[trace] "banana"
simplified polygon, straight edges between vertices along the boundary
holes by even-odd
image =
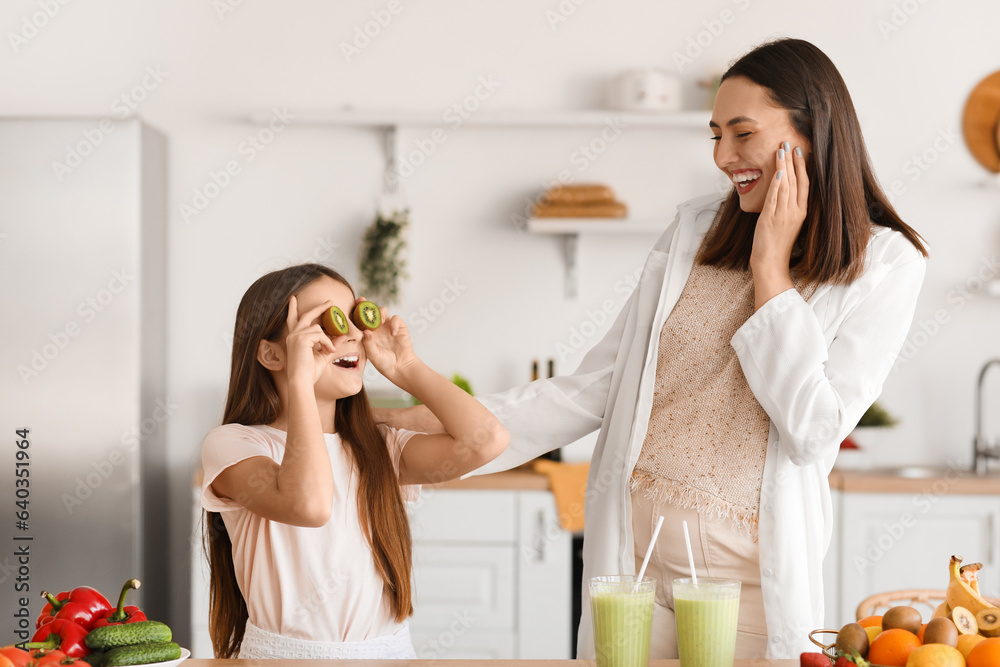
[[[953,610],[957,607],[962,607],[969,610],[973,615],[978,614],[981,610],[993,607],[990,603],[983,599],[978,591],[978,581],[976,581],[978,567],[968,566],[964,574],[960,568],[962,558],[952,555],[949,566],[950,577],[948,586],[946,590],[946,604]],[[975,581],[975,587],[969,581]]]
[[[932,615],[932,618],[937,618],[939,617],[948,618],[951,612],[951,610],[947,602],[943,602],[937,606]]]

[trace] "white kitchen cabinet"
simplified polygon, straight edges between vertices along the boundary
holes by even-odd
[[[483,490],[443,490],[428,488],[409,511],[414,542],[414,614],[410,623],[415,648],[419,658],[492,659],[565,659],[571,656],[571,536],[560,528],[553,496],[547,491]]]
[[[1000,542],[1000,499],[995,495],[953,495],[948,493],[947,482],[939,480],[927,484],[924,490],[911,493],[878,493],[844,492],[841,497],[839,579],[835,588],[828,583],[826,588],[829,595],[839,591],[839,621],[846,622],[853,619],[856,607],[864,598],[874,593],[907,589],[945,589],[948,582],[947,567],[951,554],[960,555],[967,563],[982,562],[985,568],[979,573],[984,595],[996,596],[1000,590]]]
[[[560,528],[552,494],[542,491],[447,490],[425,488],[419,501],[408,506],[413,537],[414,615],[409,622],[416,652],[420,658],[497,659],[535,658],[564,659],[571,657],[571,535]],[[191,656],[211,659],[212,649],[208,631],[208,566],[198,537],[192,539]],[[199,490],[193,491],[195,525],[200,527]]]

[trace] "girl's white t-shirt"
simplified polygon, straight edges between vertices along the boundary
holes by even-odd
[[[393,619],[384,586],[357,517],[357,477],[354,465],[338,434],[324,434],[333,470],[334,494],[331,518],[323,527],[300,527],[269,520],[252,513],[235,500],[219,498],[210,485],[223,470],[250,457],[263,456],[282,462],[287,432],[267,426],[229,424],[214,428],[205,438],[202,448],[203,477],[201,504],[208,511],[220,512],[233,545],[234,574],[247,605],[250,621],[263,630],[298,639],[332,642],[355,642],[393,634],[403,627]],[[413,432],[381,426],[390,455],[398,473],[400,453]],[[400,486],[404,502],[418,499],[420,486]]]

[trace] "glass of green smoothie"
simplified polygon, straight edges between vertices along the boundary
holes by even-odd
[[[655,578],[644,577],[640,580],[634,575],[595,576],[588,580],[594,630],[597,667],[644,667],[648,666],[655,587]]]
[[[734,660],[741,582],[736,580],[699,577],[696,584],[689,578],[673,579],[672,586],[680,663],[681,667],[733,667]]]

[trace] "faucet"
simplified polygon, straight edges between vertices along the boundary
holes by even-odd
[[[976,388],[976,432],[974,438],[974,457],[972,469],[973,473],[985,473],[987,459],[1000,459],[1000,445],[996,444],[990,445],[983,433],[983,412],[982,395],[984,380],[988,370],[993,364],[1000,365],[1000,358],[995,358],[986,362],[980,371]]]

